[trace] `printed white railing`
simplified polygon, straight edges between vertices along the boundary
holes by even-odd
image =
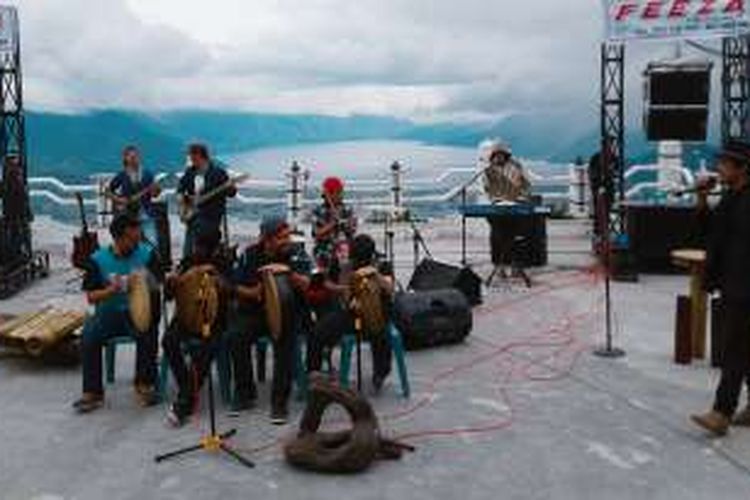
[[[395,162],[383,178],[367,179],[354,179],[347,182],[347,195],[352,204],[371,207],[376,206],[391,210],[395,213],[402,213],[405,205],[439,203],[459,201],[466,182],[478,172],[477,167],[450,166],[445,168],[433,177],[418,177],[408,178],[399,164]],[[282,179],[260,179],[251,177],[238,185],[238,194],[232,202],[247,206],[286,206],[289,213],[298,214],[302,208],[319,202],[318,190],[310,187],[311,178],[295,163]],[[44,199],[60,206],[75,206],[77,202],[72,194],[78,192],[82,193],[86,207],[96,207],[100,214],[110,212],[110,201],[104,194],[112,174],[97,174],[90,177],[94,181],[88,184],[67,184],[52,176],[29,178],[30,197]],[[541,193],[543,200],[557,204],[564,202],[581,207],[587,205],[587,180],[580,175],[581,167],[572,167],[569,173],[545,177],[527,168],[528,174],[534,188],[545,188]],[[161,172],[156,179],[173,187],[178,175]],[[163,188],[161,198],[166,199],[174,197],[176,191],[174,187]],[[473,185],[471,194],[476,194],[480,189],[478,185]]]

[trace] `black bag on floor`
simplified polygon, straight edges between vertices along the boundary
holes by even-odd
[[[396,295],[394,306],[394,323],[401,333],[407,350],[413,350],[442,345],[460,343],[468,336],[472,328],[473,321],[471,308],[465,295],[455,288],[414,292],[404,292]]]

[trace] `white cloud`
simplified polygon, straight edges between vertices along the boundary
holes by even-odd
[[[598,88],[598,41],[602,28],[599,0],[210,0],[17,0],[22,22],[27,101],[32,108],[77,109],[116,107],[144,109],[201,108],[240,109],[287,112],[358,113],[384,113],[428,120],[456,117],[496,117],[521,110],[590,107]]]

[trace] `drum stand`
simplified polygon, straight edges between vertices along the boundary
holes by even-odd
[[[235,428],[222,433],[218,433],[216,427],[215,404],[213,378],[211,371],[211,359],[209,359],[208,373],[207,376],[208,380],[207,385],[209,406],[210,424],[210,434],[202,437],[197,444],[155,456],[155,462],[159,463],[174,458],[197,451],[204,450],[211,453],[223,452],[231,457],[246,467],[253,468],[255,464],[241,455],[226,444],[226,440],[232,437],[238,432]],[[203,326],[205,332],[210,330],[210,325]]]

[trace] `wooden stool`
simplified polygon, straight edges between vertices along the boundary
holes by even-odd
[[[674,263],[679,266],[688,269],[690,273],[690,285],[691,319],[690,323],[691,331],[693,358],[701,359],[705,358],[706,350],[707,296],[703,289],[706,254],[705,250],[695,249],[679,249],[670,253]]]

